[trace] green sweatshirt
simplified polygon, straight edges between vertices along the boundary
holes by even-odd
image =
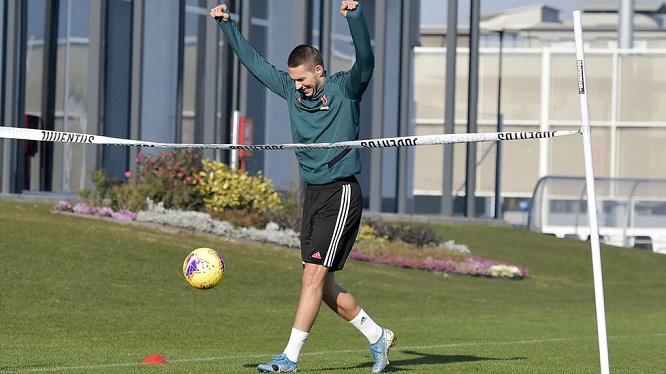
[[[326,72],[326,81],[310,99],[296,89],[293,81],[287,72],[278,69],[266,61],[249,43],[241,34],[233,21],[224,22],[220,17],[218,24],[241,63],[261,82],[273,92],[286,100],[289,109],[292,139],[296,143],[320,143],[359,140],[359,103],[370,81],[374,67],[374,59],[368,30],[360,4],[356,9],[347,13],[347,20],[356,51],[356,60],[350,70],[330,75]],[[296,150],[295,154],[300,166],[299,170],[302,180],[309,184],[325,184],[360,173],[361,169],[359,149],[316,149],[314,150]]]

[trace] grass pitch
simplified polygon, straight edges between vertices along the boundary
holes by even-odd
[[[288,338],[299,294],[301,266],[298,251],[108,221],[52,213],[52,205],[0,202],[0,317],[0,373],[251,373],[272,354],[281,352]],[[398,337],[387,372],[434,373],[600,373],[590,243],[558,239],[517,229],[485,227],[438,227],[444,238],[467,244],[476,255],[531,268],[533,275],[522,281],[439,274],[352,261],[337,278],[377,322],[394,330]],[[610,363],[612,373],[663,373],[666,366],[666,256],[648,252],[603,246],[602,255]],[[364,337],[324,306],[299,361],[300,372],[327,373],[369,373],[372,360]],[[193,247],[214,247],[224,256],[228,270],[221,285],[203,292],[188,285],[181,272],[182,261]],[[160,354],[170,362],[166,365],[140,365],[140,361],[151,354]]]

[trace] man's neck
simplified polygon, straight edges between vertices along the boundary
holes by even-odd
[[[314,93],[316,95],[324,84],[327,78],[327,73],[325,70],[321,77],[320,76],[317,80],[317,87]]]

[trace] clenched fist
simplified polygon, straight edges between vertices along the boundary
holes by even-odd
[[[226,22],[230,19],[230,15],[226,12],[228,8],[226,4],[221,4],[211,9],[210,13],[211,17],[216,18],[214,19],[221,18],[225,22]]]
[[[350,1],[344,0],[346,1],[342,1],[341,8],[341,14],[345,17],[347,17],[347,12],[356,9],[359,3],[358,1]]]

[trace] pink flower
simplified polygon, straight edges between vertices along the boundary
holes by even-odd
[[[90,214],[90,208],[84,203],[78,203],[73,207],[73,211],[74,213],[85,214]]]
[[[111,208],[107,207],[100,207],[102,208],[98,208],[94,213],[99,215],[103,217],[111,217],[113,213],[113,211]]]
[[[130,179],[131,177],[131,173],[130,171],[126,171],[124,174],[127,179]]]
[[[122,210],[119,212],[115,212],[111,213],[111,217],[115,219],[127,221],[132,221],[136,219],[137,214],[133,212],[126,210]]]

